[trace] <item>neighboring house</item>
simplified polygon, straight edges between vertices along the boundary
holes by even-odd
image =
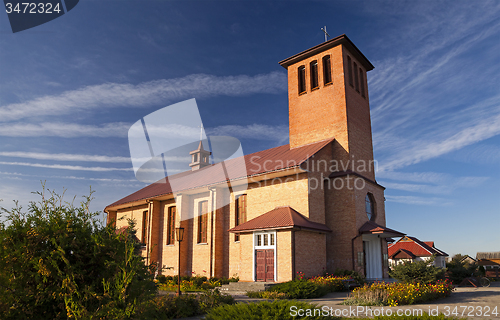
[[[477,260],[473,258],[468,255],[464,255],[466,256],[462,256],[462,258],[460,260],[461,263],[471,264],[475,264],[477,261]]]
[[[421,241],[415,237],[405,236],[393,244],[389,244],[388,250],[389,256],[389,263],[392,265],[396,265],[404,262],[405,261],[425,261],[430,259],[434,254],[436,257],[434,263],[435,266],[445,268],[446,266],[446,258],[448,254],[436,248],[433,241]]]
[[[241,281],[290,281],[300,271],[308,277],[328,272],[332,273],[338,268],[358,271],[373,279],[388,277],[387,237],[403,237],[404,234],[386,227],[384,188],[375,181],[369,99],[366,73],[374,67],[346,36],[342,35],[279,62],[288,72],[289,126],[289,144],[243,156],[246,168],[237,178],[227,182],[216,177],[221,165],[207,163],[202,142],[192,153],[191,171],[167,177],[167,183],[154,183],[107,206],[108,222],[116,223],[117,228],[125,226],[127,218],[136,219],[137,235],[144,244],[143,254],[147,261],[174,268],[170,270],[162,270],[163,274],[192,274],[221,277],[239,276]],[[168,181],[181,181],[182,190],[175,198]],[[175,230],[180,227],[184,228],[184,238],[180,247],[175,237]],[[224,170],[236,170],[236,159],[225,161]],[[229,188],[218,188],[222,184],[229,183]]]
[[[496,277],[496,278],[500,277],[500,252],[478,252],[476,256],[477,262],[478,265],[484,267],[486,272],[486,276],[491,277]]]

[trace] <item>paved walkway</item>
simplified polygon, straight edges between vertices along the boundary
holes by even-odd
[[[418,304],[409,306],[387,307],[344,306],[339,304],[349,295],[345,292],[339,292],[331,293],[323,297],[315,299],[308,299],[302,300],[310,303],[317,304],[319,309],[333,316],[364,317],[372,317],[378,315],[385,315],[389,314],[396,315],[412,314],[417,316],[425,312],[432,315],[443,314],[462,318],[477,319],[500,320],[500,282],[493,282],[491,286],[486,288],[472,288],[466,287],[456,288],[450,297],[423,304]],[[233,295],[237,302],[254,302],[263,301],[260,299],[250,298],[244,295]],[[188,320],[194,320],[203,319],[203,317],[192,317]],[[496,307],[497,315],[493,314]]]

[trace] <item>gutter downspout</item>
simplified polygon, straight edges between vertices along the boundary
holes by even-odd
[[[209,188],[209,189],[211,196],[211,227],[210,246],[210,262],[209,271],[210,277],[214,277],[213,270],[213,246],[214,240],[213,242],[214,234],[214,193],[215,188]]]

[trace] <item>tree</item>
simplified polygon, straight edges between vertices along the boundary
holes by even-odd
[[[437,267],[433,265],[435,258],[434,254],[429,260],[425,261],[418,261],[414,262],[406,261],[391,268],[391,271],[389,271],[389,275],[394,278],[402,282],[408,283],[415,282],[428,283],[432,283],[444,277],[445,270]]]
[[[79,208],[63,201],[63,197],[43,187],[43,192],[36,192],[42,197],[40,202],[31,202],[26,213],[18,206],[11,210],[2,209],[7,215],[7,223],[0,222],[0,313],[3,319],[125,319],[132,318],[138,305],[154,296],[156,292],[156,287],[153,281],[153,266],[146,266],[142,257],[137,253],[133,224],[121,233],[117,233],[114,227],[101,225],[97,219],[98,213],[89,212],[89,205],[92,198],[92,189]]]

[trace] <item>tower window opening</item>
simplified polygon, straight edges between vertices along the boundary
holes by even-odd
[[[311,90],[319,87],[318,80],[318,65],[317,61],[312,61],[310,64],[310,76]]]
[[[323,68],[323,75],[324,85],[328,84],[332,82],[331,69],[331,64],[330,57],[329,55],[322,58],[323,62],[322,64]]]
[[[348,61],[348,77],[349,85],[352,86],[353,86],[352,69],[352,64],[351,59],[348,55],[347,59]]]
[[[354,69],[354,74],[355,88],[358,93],[359,91],[359,85],[358,72],[358,68],[356,63],[355,62],[353,63]]]
[[[361,94],[364,98],[365,96],[365,85],[364,76],[364,72],[360,67],[359,72],[360,84]]]
[[[302,66],[298,68],[298,88],[299,94],[306,92],[306,85],[305,66]]]

